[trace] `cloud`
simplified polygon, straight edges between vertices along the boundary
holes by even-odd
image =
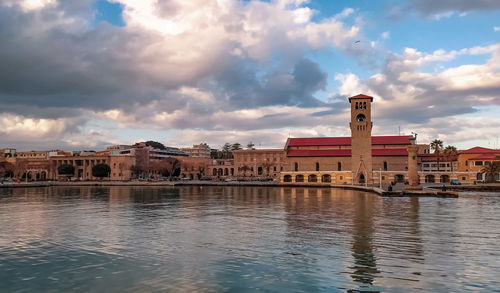
[[[409,2],[405,4],[396,5],[388,7],[388,18],[395,20],[400,20],[409,14],[415,12],[424,17],[439,20],[443,18],[448,18],[456,14],[461,17],[467,16],[469,12],[480,11],[491,11],[500,9],[500,2],[495,0],[476,0],[472,1],[468,0],[442,0],[438,1],[430,0],[409,0]]]
[[[83,118],[74,118],[40,119],[5,113],[0,113],[0,135],[2,139],[0,147],[13,147],[19,150],[46,150],[62,148],[67,148],[71,149],[78,148],[87,148],[92,147],[99,149],[119,140],[113,138],[112,134],[102,130],[90,129],[85,129],[82,127],[87,121]]]
[[[500,27],[496,27],[496,25],[493,29],[495,32],[500,31]]]
[[[467,0],[442,0],[438,1],[430,0],[411,0],[410,5],[413,9],[426,16],[430,16],[449,13],[450,12],[466,12],[470,11],[491,10],[495,10],[500,9],[500,2],[495,0],[477,0],[473,1]]]
[[[458,135],[462,135],[474,128],[486,138],[491,134],[490,125],[481,125],[477,123],[479,119],[459,118],[464,114],[474,113],[480,110],[480,106],[488,106],[500,105],[500,43],[491,46],[467,48],[456,51],[450,51],[438,50],[429,54],[410,48],[405,49],[403,55],[390,54],[386,63],[380,73],[375,74],[364,80],[353,74],[339,74],[334,78],[340,82],[339,93],[345,96],[356,94],[361,90],[365,93],[374,96],[374,117],[378,117],[375,124],[378,134],[383,134],[384,130],[393,129],[395,124],[405,125],[413,131],[421,132],[424,137],[446,137],[451,142],[457,142]],[[477,55],[484,54],[489,55],[489,59],[483,64],[473,65],[462,65],[448,68],[444,70],[428,72],[423,69],[433,63],[450,61],[462,55]],[[465,125],[471,126],[466,129]]]

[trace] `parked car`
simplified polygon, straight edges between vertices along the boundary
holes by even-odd
[[[457,179],[452,179],[450,183],[452,185],[461,185],[461,182]]]

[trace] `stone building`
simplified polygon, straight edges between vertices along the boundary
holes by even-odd
[[[197,145],[193,145],[193,147],[189,148],[181,148],[181,151],[187,154],[191,157],[198,158],[210,158],[211,156],[211,148],[205,143],[201,143]]]
[[[350,123],[351,137],[326,137],[304,138],[288,138],[285,147],[286,158],[283,171],[280,176],[281,181],[287,183],[312,183],[355,184],[385,184],[393,182],[408,182],[408,166],[409,158],[408,151],[409,147],[415,150],[416,157],[429,155],[429,145],[415,145],[414,136],[371,136],[373,124],[371,113],[373,98],[365,95],[359,95],[349,98],[351,113],[351,119]],[[422,183],[434,180],[431,182],[448,182],[452,179],[460,178],[469,183],[471,179],[470,173],[457,171],[452,174],[444,171],[436,174],[420,171],[415,180]],[[423,163],[415,158],[415,162]],[[417,165],[416,169],[422,169]]]
[[[205,171],[210,160],[206,158],[194,157],[186,157],[182,156],[180,157],[176,157],[180,162],[180,167],[181,169],[180,174],[181,178],[187,178],[192,180],[194,179],[198,180],[205,177]]]
[[[285,162],[285,153],[283,149],[251,149],[247,150],[233,150],[234,162],[238,177],[242,177],[271,178],[279,178],[279,173],[283,170]]]

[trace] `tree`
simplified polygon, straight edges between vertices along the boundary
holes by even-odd
[[[435,153],[439,153],[439,152],[443,147],[443,142],[437,138],[430,143],[430,147],[434,152]]]
[[[22,178],[24,173],[26,172],[27,166],[27,160],[21,159],[17,159],[15,164],[13,174],[14,172],[14,177],[21,178]]]
[[[14,165],[8,162],[0,162],[0,177],[12,177],[14,173],[15,167]]]
[[[140,177],[140,175],[141,175],[146,171],[142,166],[138,165],[133,165],[130,167],[130,171],[134,173],[132,174],[135,174],[135,176]]]
[[[444,149],[443,153],[445,160],[445,161],[450,162],[451,170],[452,173],[453,171],[453,161],[457,160],[457,157],[458,153],[456,147],[449,145]]]
[[[61,175],[66,175],[67,178],[73,177],[75,172],[75,168],[73,165],[67,164],[63,164],[58,167],[58,174]]]
[[[247,149],[252,150],[253,150],[255,145],[251,140],[247,145]]]
[[[436,156],[437,160],[437,171],[440,171],[440,151],[443,147],[443,142],[437,138],[430,143],[430,147],[434,152],[434,154],[438,155]]]
[[[162,143],[154,141],[148,141],[144,143],[146,144],[144,145],[149,146],[157,149],[164,150],[167,148]]]
[[[230,155],[232,146],[230,143],[225,143],[222,147],[221,152],[222,150],[223,156],[223,158],[228,159]]]
[[[494,182],[495,180],[495,176],[499,174],[500,172],[500,161],[495,161],[493,162],[492,162],[483,167],[483,168],[481,171],[481,173],[485,174],[486,180],[488,182]]]
[[[246,177],[246,173],[249,169],[250,171],[250,167],[246,165],[243,165],[240,169],[242,172],[243,170],[243,176]]]
[[[169,157],[171,158],[165,158],[153,163],[152,165],[152,169],[161,174],[164,176],[168,176],[170,181],[172,177],[174,177],[179,176],[180,172],[181,164],[179,160],[173,157]]]
[[[231,149],[232,151],[236,150],[240,150],[241,148],[241,144],[237,142],[233,144],[232,143]]]
[[[97,177],[101,179],[105,177],[109,177],[110,175],[111,170],[110,166],[104,163],[100,163],[92,167],[92,176]]]

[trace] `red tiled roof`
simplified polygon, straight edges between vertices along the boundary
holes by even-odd
[[[313,138],[290,138],[287,146],[347,146],[351,145],[351,137],[317,137]],[[409,136],[372,136],[372,145],[383,145],[385,144],[390,145],[410,145]]]
[[[349,98],[349,101],[350,103],[352,99],[371,99],[369,100],[373,101],[373,97],[362,94],[358,94],[360,95],[353,96]]]
[[[351,157],[351,150],[290,150],[286,153],[288,157]],[[406,149],[372,149],[372,156],[407,156],[408,154]]]
[[[288,145],[289,146],[347,146],[351,145],[351,138],[349,137],[317,137],[313,138],[290,138]]]
[[[491,149],[487,148],[479,147],[474,147],[467,150],[461,150],[457,153],[462,154],[476,154],[493,153],[499,153],[500,155],[500,150]]]
[[[485,153],[470,159],[471,160],[494,160],[498,158],[496,157],[500,157],[500,153]]]
[[[291,150],[287,152],[287,156],[290,157],[347,157],[351,156],[351,150]]]
[[[408,156],[408,153],[406,149],[372,149],[372,155],[375,156]]]

